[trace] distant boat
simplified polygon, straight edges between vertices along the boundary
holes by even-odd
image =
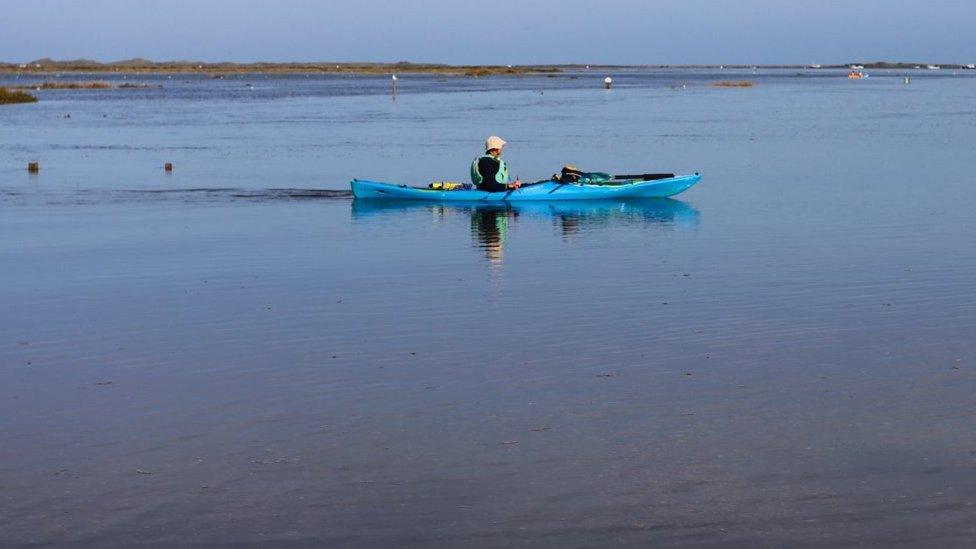
[[[941,66],[935,65],[927,65],[927,67],[926,68],[930,70],[940,70],[941,68]]]
[[[853,70],[860,70],[864,69],[864,66],[862,65],[850,65],[850,67],[849,68]]]
[[[862,79],[867,77],[868,75],[858,70],[852,70],[846,75],[850,79]]]
[[[818,64],[813,64],[809,65],[810,70],[811,69],[818,69],[822,68],[822,65]]]
[[[969,64],[965,65],[966,70],[967,69],[976,69],[976,64]]]

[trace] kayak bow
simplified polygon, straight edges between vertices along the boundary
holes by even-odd
[[[415,200],[465,202],[494,201],[583,200],[602,199],[643,198],[660,198],[673,196],[686,190],[702,179],[699,173],[669,178],[647,181],[640,180],[624,181],[619,184],[599,185],[563,183],[549,180],[525,185],[518,189],[499,192],[488,192],[476,190],[440,190],[364,180],[354,180],[350,182],[353,194],[358,199]]]

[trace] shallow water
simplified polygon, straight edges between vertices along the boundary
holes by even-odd
[[[598,89],[602,76],[463,79],[404,77],[395,104],[383,78],[245,78],[241,81],[169,78],[157,89],[40,92],[40,104],[0,108],[0,437],[0,544],[258,544],[553,546],[628,545],[969,545],[976,537],[976,415],[973,404],[976,313],[973,193],[976,81],[968,75],[916,73],[909,86],[893,73],[851,83],[839,73],[647,71],[617,77],[617,90]],[[544,177],[568,162],[595,170],[703,172],[702,183],[673,200],[533,205],[500,209],[354,202],[344,190],[352,177],[409,182],[462,178],[486,133],[506,136],[513,175]],[[712,89],[709,81],[744,78],[757,82],[751,89]],[[40,175],[25,174],[28,160],[41,161]]]

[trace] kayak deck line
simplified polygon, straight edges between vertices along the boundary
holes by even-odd
[[[649,181],[637,180],[607,185],[567,183],[549,180],[525,185],[520,188],[497,192],[488,192],[476,190],[446,190],[412,187],[401,184],[355,179],[350,183],[354,197],[358,199],[384,200],[419,200],[453,202],[504,202],[550,200],[584,200],[616,198],[663,198],[676,195],[686,190],[700,181],[701,177],[699,173]]]

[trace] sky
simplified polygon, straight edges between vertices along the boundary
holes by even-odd
[[[24,62],[38,58],[116,60],[142,56],[154,60],[246,61],[316,61],[439,62],[457,64],[536,64],[559,63],[624,64],[825,64],[877,60],[976,63],[976,0],[533,0],[274,0],[0,0],[0,61]]]

